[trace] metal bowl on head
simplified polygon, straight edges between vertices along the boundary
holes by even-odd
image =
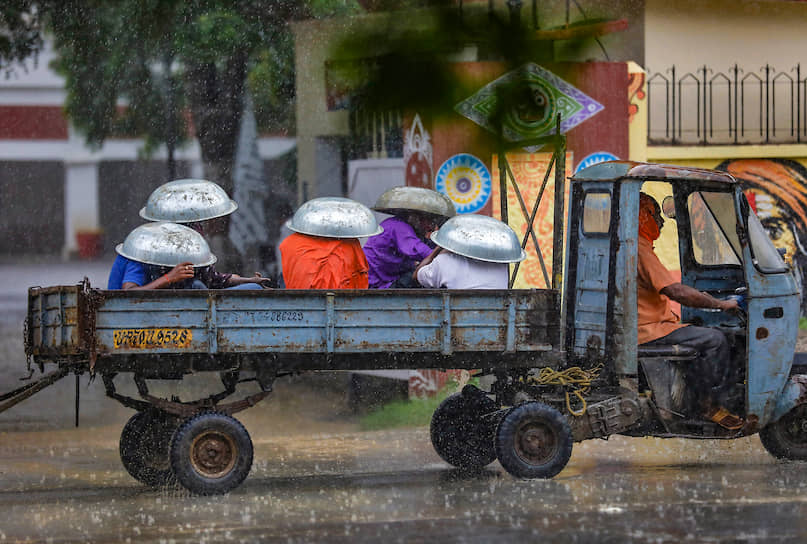
[[[238,206],[226,193],[220,186],[213,182],[199,179],[180,179],[163,184],[152,192],[148,199],[145,207],[140,210],[140,217],[150,221],[168,221],[176,223],[198,222],[228,215],[236,210]]]
[[[517,236],[511,227],[499,220],[488,216],[471,214],[454,216],[448,220],[430,239],[437,245],[456,254],[478,260],[499,263],[506,263],[519,262],[526,258],[526,252],[522,249]]]
[[[202,267],[214,264],[216,259],[202,235],[188,227],[174,223],[166,222],[155,222],[142,225],[131,231],[124,241],[116,247],[117,253],[129,259],[147,264],[173,267],[184,262],[191,262],[196,267]]]
[[[378,212],[392,214],[415,211],[448,218],[456,215],[456,209],[452,201],[446,196],[434,190],[417,187],[402,186],[391,188],[383,193],[378,199],[373,209]]]
[[[293,216],[286,224],[289,229],[295,232],[308,235],[333,238],[358,238],[374,236],[383,232],[371,210],[363,204],[350,199],[338,197],[321,197],[307,201],[295,212]]]

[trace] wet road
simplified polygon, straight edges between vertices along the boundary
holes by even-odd
[[[123,470],[118,454],[119,432],[132,412],[104,397],[101,383],[88,384],[85,376],[81,382],[82,428],[72,429],[74,383],[69,379],[0,415],[0,542],[361,542],[804,542],[807,538],[807,463],[777,462],[766,453],[756,436],[732,442],[614,438],[577,444],[568,467],[550,482],[513,480],[496,462],[480,474],[463,474],[444,464],[432,450],[426,428],[398,431],[360,432],[337,383],[328,385],[308,377],[279,381],[274,397],[239,415],[255,442],[255,462],[247,480],[230,494],[213,498],[193,496],[178,488],[155,490],[142,487]],[[43,271],[36,267],[16,272],[0,267],[6,277],[21,276],[0,290],[0,392],[11,389],[24,372],[20,324],[24,309],[25,284],[58,284],[52,277],[34,278]],[[47,270],[70,284],[82,270]],[[105,264],[91,269],[102,283]]]
[[[192,496],[177,488],[153,490],[142,487],[128,476],[120,464],[117,452],[118,429],[111,426],[93,429],[0,433],[0,541],[7,542],[35,540],[53,542],[237,542],[272,541],[295,542],[489,542],[493,541],[610,542],[803,542],[807,534],[807,464],[774,461],[754,438],[728,442],[617,438],[577,445],[567,468],[552,481],[520,481],[508,476],[496,462],[481,474],[463,474],[442,463],[431,449],[426,428],[392,432],[312,432],[274,436],[261,427],[260,417],[242,417],[255,442],[255,464],[246,482],[230,494],[213,498]]]

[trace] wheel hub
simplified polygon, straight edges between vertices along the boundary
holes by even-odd
[[[191,445],[191,462],[195,470],[204,476],[210,478],[218,478],[227,474],[235,464],[237,453],[236,445],[230,436],[216,431],[208,431],[197,436]]]
[[[545,462],[552,458],[557,448],[557,441],[554,433],[548,426],[538,423],[526,423],[521,426],[516,434],[515,449],[517,454],[526,461],[533,464],[540,464]]]

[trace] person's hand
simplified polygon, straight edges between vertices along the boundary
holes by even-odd
[[[271,279],[263,277],[260,272],[255,272],[253,277],[249,278],[250,282],[259,284],[262,288],[267,289],[271,289],[273,283]]]
[[[180,282],[194,277],[194,268],[192,262],[185,262],[176,266],[167,273],[165,274],[165,278],[168,280],[169,284]]]
[[[735,299],[728,299],[724,300],[719,300],[720,304],[719,309],[725,312],[737,315],[738,314],[742,313],[742,309],[741,309],[737,300]]]

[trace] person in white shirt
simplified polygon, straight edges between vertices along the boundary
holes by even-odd
[[[452,217],[430,238],[437,246],[433,252],[420,263],[413,273],[413,279],[425,288],[470,289],[508,289],[508,263],[522,261],[527,255],[521,247],[515,232],[506,224],[492,217],[471,214]]]

